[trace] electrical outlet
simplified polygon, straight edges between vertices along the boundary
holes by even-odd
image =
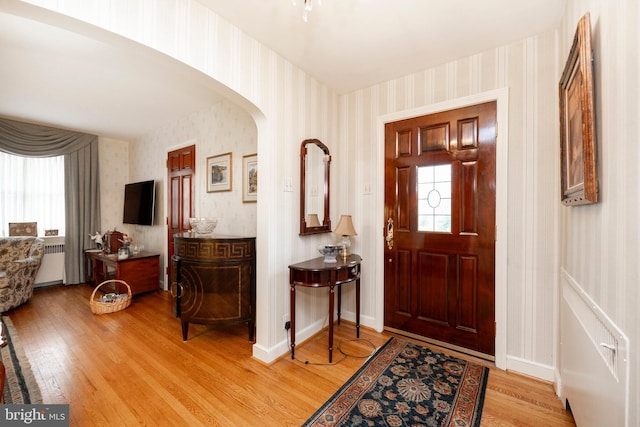
[[[290,316],[287,312],[287,314],[284,314],[282,319],[283,323],[283,328],[286,330],[290,329]]]
[[[288,322],[285,322],[284,327],[284,329],[288,331],[291,327],[290,321],[286,321]]]
[[[290,177],[286,177],[283,183],[285,193],[286,192],[292,192],[293,190],[292,178]]]

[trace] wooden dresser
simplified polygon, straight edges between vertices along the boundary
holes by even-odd
[[[248,322],[249,341],[254,341],[255,329],[256,270],[255,237],[247,237],[216,235],[201,235],[189,232],[174,235],[174,257],[176,276],[176,315],[181,318],[182,325],[183,341],[187,340],[189,323],[206,324],[220,324],[242,322]]]
[[[130,286],[132,295],[159,290],[160,269],[159,254],[144,252],[135,255],[131,255],[124,259],[119,259],[117,254],[107,254],[97,251],[89,250],[85,252],[85,272],[89,281],[95,286],[106,280],[115,279],[124,281]],[[127,292],[126,287],[120,284],[116,284],[113,290],[123,294]]]

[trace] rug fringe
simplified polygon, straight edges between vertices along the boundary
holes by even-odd
[[[40,388],[33,374],[32,368],[21,344],[16,329],[9,317],[2,315],[1,320],[4,325],[7,344],[4,348],[0,349],[0,355],[6,370],[6,381],[4,393],[5,399],[5,404],[38,404],[42,403],[42,397]]]

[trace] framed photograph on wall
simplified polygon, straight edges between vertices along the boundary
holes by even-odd
[[[586,13],[579,22],[570,52],[559,84],[560,106],[561,178],[561,195],[562,201],[566,206],[594,203],[598,202],[598,189],[596,155],[596,143],[593,82],[593,74],[590,15]]]
[[[232,187],[232,153],[226,153],[224,154],[208,157],[206,161],[207,179],[207,192],[214,192],[231,191]]]
[[[257,153],[243,156],[243,202],[257,202],[258,171]]]

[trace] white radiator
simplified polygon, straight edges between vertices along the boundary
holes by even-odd
[[[48,285],[58,283],[64,283],[64,259],[65,251],[64,236],[45,236],[47,237],[40,237],[45,241],[44,254],[40,268],[36,276],[34,285],[35,287]]]
[[[568,402],[578,427],[624,426],[628,427],[629,399],[629,340],[622,332],[593,301],[566,271],[562,269],[561,282],[560,319],[560,397]]]

